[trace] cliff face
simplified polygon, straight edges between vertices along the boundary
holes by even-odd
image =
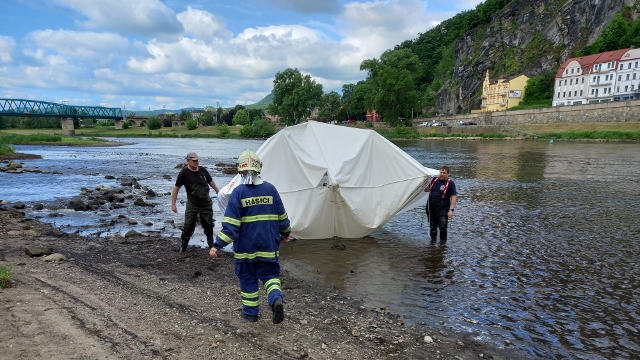
[[[436,110],[443,113],[458,113],[467,112],[470,104],[470,109],[478,109],[481,103],[482,82],[488,69],[492,78],[496,78],[501,75],[515,75],[524,74],[531,78],[549,71],[554,72],[567,59],[574,56],[576,50],[597,40],[605,27],[612,22],[616,15],[625,6],[632,6],[634,19],[640,15],[640,0],[518,0],[512,2],[500,13],[495,14],[490,24],[470,31],[457,43],[456,50],[457,59],[452,78],[436,93]]]

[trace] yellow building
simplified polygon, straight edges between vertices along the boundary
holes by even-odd
[[[507,109],[518,105],[524,96],[526,84],[529,78],[525,75],[513,76],[501,76],[496,79],[490,79],[488,69],[486,75],[483,85],[481,112],[486,112],[503,111]]]

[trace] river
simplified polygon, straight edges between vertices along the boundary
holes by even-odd
[[[460,193],[447,245],[429,243],[423,207],[399,214],[378,231],[362,239],[299,240],[282,246],[282,267],[296,276],[334,288],[364,302],[402,315],[406,322],[423,322],[450,332],[463,332],[501,347],[506,339],[533,358],[556,359],[633,359],[640,351],[640,229],[640,143],[547,142],[519,140],[420,140],[395,143],[424,165],[433,168],[448,164]],[[136,177],[141,185],[153,189],[160,197],[150,200],[160,205],[136,215],[151,220],[153,229],[175,237],[180,230],[166,225],[165,220],[183,221],[184,204],[180,204],[178,215],[170,212],[170,192],[178,170],[175,165],[182,162],[187,151],[196,151],[221,187],[232,177],[213,169],[218,162],[233,163],[243,149],[258,150],[261,140],[181,139],[141,139],[114,139],[135,144],[117,147],[95,148],[16,146],[16,151],[42,155],[44,159],[24,160],[25,166],[62,171],[63,175],[0,173],[0,199],[44,204],[78,195],[82,187],[92,188],[98,185],[117,187],[119,181],[105,179],[105,175]],[[105,231],[94,214],[59,209],[60,217],[47,217],[47,211],[31,211],[28,205],[27,213],[67,231],[99,236],[131,229],[114,226]],[[198,228],[192,242],[204,245],[204,237]],[[222,215],[214,205],[217,232]],[[117,210],[100,217],[117,216]],[[179,200],[186,199],[182,189]],[[142,231],[146,225],[135,225]]]

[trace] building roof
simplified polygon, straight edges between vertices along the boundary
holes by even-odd
[[[594,64],[603,63],[613,61],[619,61],[622,57],[630,48],[623,49],[611,51],[580,57],[570,58],[565,61],[562,66],[559,67],[556,74],[556,78],[562,78],[566,68],[571,62],[576,61],[579,63],[583,71],[580,75],[589,74]]]

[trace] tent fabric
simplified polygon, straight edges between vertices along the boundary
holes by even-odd
[[[374,131],[333,125],[310,121],[302,124],[284,128],[266,141],[257,151],[263,164],[261,178],[275,185],[280,194],[291,222],[292,229],[291,236],[298,239],[347,238],[357,238],[365,236],[384,225],[397,213],[426,203],[426,194],[424,190],[431,178],[440,172],[425,167],[392,143]],[[237,177],[220,191],[223,195],[231,192],[233,185],[239,183]]]

